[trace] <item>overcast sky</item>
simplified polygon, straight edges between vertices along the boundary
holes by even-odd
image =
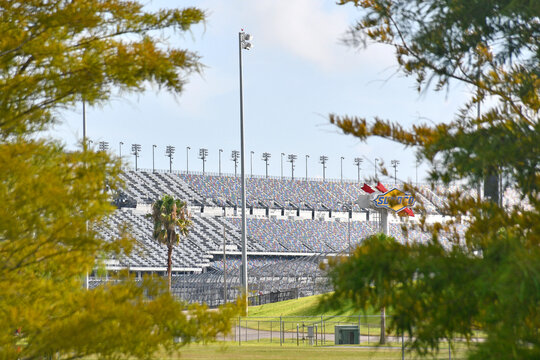
[[[134,164],[129,150],[134,142],[143,145],[138,167],[152,168],[152,145],[156,144],[155,161],[157,168],[168,169],[168,159],[164,154],[166,145],[176,146],[173,169],[186,170],[186,147],[189,146],[189,170],[202,171],[202,163],[198,156],[199,148],[209,149],[206,171],[218,172],[218,149],[222,149],[222,172],[234,173],[234,164],[230,159],[232,150],[239,150],[239,97],[238,32],[242,29],[253,35],[253,50],[243,52],[244,78],[244,107],[247,162],[245,172],[250,173],[250,152],[253,151],[253,173],[263,175],[265,170],[261,155],[264,151],[271,153],[269,174],[280,176],[280,153],[286,154],[283,158],[284,176],[291,176],[291,164],[285,161],[288,154],[297,154],[295,177],[305,177],[308,154],[308,177],[322,177],[321,154],[329,157],[326,173],[327,178],[340,179],[342,155],[344,178],[357,179],[357,169],[352,162],[355,157],[364,158],[361,175],[373,175],[375,158],[383,159],[388,166],[393,158],[399,160],[398,178],[415,180],[415,164],[414,151],[384,140],[373,139],[363,144],[353,137],[340,134],[338,129],[330,125],[327,118],[329,113],[356,115],[370,118],[377,116],[401,123],[405,126],[428,122],[436,123],[451,120],[466,97],[466,88],[455,88],[448,92],[417,94],[414,78],[404,78],[398,71],[392,48],[372,44],[366,49],[352,49],[341,42],[348,28],[360,14],[353,6],[337,6],[333,0],[212,0],[192,1],[154,0],[147,5],[152,8],[195,5],[209,12],[206,24],[198,26],[183,37],[171,33],[171,42],[198,52],[206,68],[201,75],[192,75],[184,93],[176,97],[150,86],[145,94],[116,98],[103,108],[86,108],[88,137],[95,142],[108,141],[114,153],[119,153],[119,142],[123,141],[122,154],[127,162]],[[63,122],[54,131],[71,148],[82,138],[82,112],[79,108],[62,113]],[[421,165],[419,172],[420,181],[424,175],[426,167]]]

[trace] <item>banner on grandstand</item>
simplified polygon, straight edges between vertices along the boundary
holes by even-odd
[[[405,193],[398,189],[395,188],[390,190],[376,196],[373,200],[374,206],[380,208],[384,208],[395,211],[396,213],[414,205],[415,201],[414,196],[409,193]]]

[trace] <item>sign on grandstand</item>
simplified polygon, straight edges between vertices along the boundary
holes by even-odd
[[[415,202],[414,196],[409,193],[405,193],[398,189],[395,188],[378,195],[373,199],[374,206],[378,208],[383,208],[391,210],[395,212],[399,212],[413,206]]]

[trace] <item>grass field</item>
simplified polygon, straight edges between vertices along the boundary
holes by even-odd
[[[334,330],[334,325],[357,325],[361,322],[361,335],[375,335],[380,333],[380,313],[376,311],[370,311],[363,313],[353,308],[352,303],[346,304],[341,309],[321,309],[319,302],[323,295],[317,295],[308,297],[251,307],[249,309],[249,317],[241,319],[242,327],[258,330],[272,330],[277,331],[280,326],[280,322],[283,322],[283,328],[285,332],[296,332],[296,326],[299,325],[300,331],[304,330],[307,331],[307,326],[316,325],[319,333],[333,334]]]
[[[340,347],[299,347],[291,345],[278,346],[267,344],[243,344],[240,346],[229,343],[215,343],[207,345],[191,345],[184,348],[179,355],[171,356],[163,355],[162,359],[212,360],[240,360],[257,359],[280,360],[293,359],[297,360],[322,359],[334,360],[343,359],[356,359],[397,360],[402,359],[401,349],[397,348],[393,349],[376,348]],[[448,359],[448,351],[443,349],[439,355],[427,357],[429,359]],[[452,359],[463,359],[465,354],[461,353],[452,355]],[[405,354],[405,359],[411,359],[416,358],[413,354]]]
[[[353,308],[352,303],[347,304],[339,309],[331,309],[323,310],[318,306],[319,302],[323,295],[317,295],[308,297],[257,306],[253,306],[249,308],[249,317],[268,317],[291,316],[318,316],[322,315],[327,316],[349,316],[358,315],[359,311]],[[376,311],[369,311],[364,315],[375,315],[379,313]]]

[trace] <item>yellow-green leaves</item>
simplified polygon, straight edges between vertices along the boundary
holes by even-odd
[[[540,85],[538,70],[540,66],[540,29],[538,21],[540,3],[528,1],[497,1],[375,0],[367,1],[343,0],[339,4],[351,3],[364,8],[363,18],[356,23],[351,32],[355,45],[362,39],[394,45],[399,65],[405,74],[415,76],[420,91],[435,82],[434,90],[440,90],[454,80],[473,87],[474,93],[452,122],[438,125],[420,124],[404,130],[397,119],[387,120],[331,115],[329,119],[346,133],[364,140],[372,136],[379,136],[417,149],[417,157],[430,163],[429,179],[433,187],[442,184],[449,190],[438,194],[448,201],[438,212],[451,217],[449,222],[429,224],[421,219],[420,228],[432,234],[428,243],[399,244],[381,235],[365,240],[350,259],[336,262],[329,270],[336,289],[332,302],[351,297],[361,309],[371,305],[392,307],[390,328],[411,333],[413,348],[421,354],[437,350],[440,341],[455,338],[469,339],[478,328],[485,334],[484,341],[471,345],[470,359],[540,359],[540,340],[537,330],[540,326],[540,253],[538,245],[540,241]],[[502,185],[517,192],[513,205],[478,198],[475,190],[485,179],[500,176]],[[452,225],[467,223],[467,229],[459,233]],[[440,239],[443,231],[448,237],[445,247]],[[452,187],[455,183],[463,184],[463,189]]]
[[[35,0],[0,1],[0,31],[3,35],[0,39],[0,138],[36,130],[53,122],[55,110],[72,106],[83,98],[89,103],[98,103],[107,101],[115,90],[130,91],[142,91],[144,81],[150,81],[172,92],[181,92],[188,73],[200,70],[199,58],[194,52],[169,46],[163,31],[188,31],[193,25],[204,21],[204,13],[196,8],[176,9],[147,12],[139,2],[120,0],[66,0],[46,2]]]

